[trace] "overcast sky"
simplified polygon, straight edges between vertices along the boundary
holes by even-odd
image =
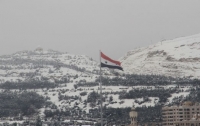
[[[29,50],[33,50],[39,46],[45,49],[51,49],[74,54],[82,54],[87,55],[97,60],[99,59],[99,50],[102,50],[106,54],[112,58],[117,59],[123,56],[128,51],[138,47],[147,46],[151,44],[156,43],[164,39],[170,39],[200,33],[200,0],[0,0],[0,55],[16,53],[16,51]]]

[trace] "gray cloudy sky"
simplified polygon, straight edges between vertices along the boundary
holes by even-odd
[[[40,45],[45,49],[52,49],[64,52],[69,52],[73,54],[84,54],[92,57],[97,60],[99,59],[99,50],[101,49],[104,53],[113,58],[117,59],[124,55],[128,51],[141,46],[146,46],[152,43],[155,43],[164,39],[168,39],[200,33],[200,0],[0,0],[0,55],[11,54],[17,51],[28,50],[33,50]]]

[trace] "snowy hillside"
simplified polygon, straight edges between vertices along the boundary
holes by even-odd
[[[187,36],[189,37],[183,37],[171,40],[162,41],[157,43],[158,44],[147,46],[149,47],[138,48],[128,52],[125,56],[120,59],[125,72],[129,73],[146,74],[164,75],[176,77],[184,77],[184,76],[197,78],[200,77],[200,34],[196,34],[198,35]]]
[[[32,80],[48,80],[49,82],[62,81],[66,80],[69,81],[80,81],[81,79],[85,79],[90,82],[90,81],[94,81],[96,76],[98,76],[99,68],[99,64],[91,58],[87,56],[83,55],[75,55],[66,53],[62,53],[57,51],[50,50],[46,51],[41,48],[37,48],[36,50],[32,51],[23,51],[10,55],[0,56],[0,83],[3,83],[7,81],[14,82],[20,82]],[[109,73],[110,72],[106,70],[102,71],[105,73]],[[73,78],[72,80],[70,79]]]

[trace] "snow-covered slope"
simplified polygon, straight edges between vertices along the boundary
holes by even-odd
[[[3,83],[7,81],[16,82],[29,81],[30,79],[39,80],[39,81],[43,79],[47,80],[51,82],[55,82],[55,80],[61,81],[65,79],[67,79],[71,81],[80,81],[80,79],[86,79],[88,83],[88,81],[94,81],[96,76],[98,76],[99,68],[99,64],[91,58],[87,56],[83,55],[75,55],[66,53],[62,53],[57,51],[49,50],[46,51],[41,48],[37,48],[36,50],[32,51],[21,51],[11,55],[8,55],[0,56],[0,83]],[[107,73],[111,73],[106,69],[102,72]],[[70,79],[73,78],[73,80]]]
[[[147,46],[149,47],[138,48],[128,52],[125,56],[120,59],[122,61],[122,65],[125,71],[125,72],[129,73],[146,74],[150,74],[163,75],[177,77],[184,77],[184,76],[197,78],[200,77],[200,34],[196,34],[191,36],[178,38],[176,39],[163,41],[156,43],[158,44]]]

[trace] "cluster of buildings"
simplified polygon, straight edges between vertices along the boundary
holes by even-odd
[[[200,126],[200,103],[196,103],[188,101],[184,102],[179,105],[175,106],[166,106],[162,108],[162,123],[154,123],[153,125],[171,126]],[[131,121],[131,122],[130,126],[138,126],[137,119],[138,114],[133,107],[130,113],[129,113]],[[148,125],[147,123],[146,125]]]

